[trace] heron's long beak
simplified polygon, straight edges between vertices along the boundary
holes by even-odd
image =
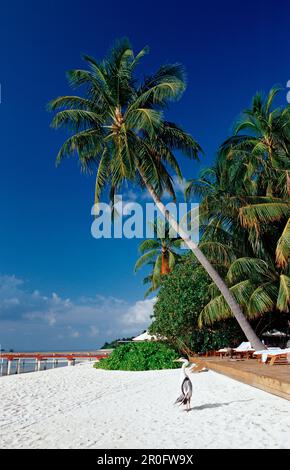
[[[174,360],[172,361],[174,362],[183,362],[181,358],[179,358]]]

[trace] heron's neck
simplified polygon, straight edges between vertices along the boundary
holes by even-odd
[[[186,377],[188,377],[186,370],[187,364],[188,363],[184,363],[182,366],[183,375]]]

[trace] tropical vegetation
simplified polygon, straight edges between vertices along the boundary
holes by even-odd
[[[204,269],[198,264],[192,255],[186,255],[183,263],[179,263],[173,271],[166,277],[162,283],[154,309],[153,321],[149,329],[150,333],[161,336],[165,336],[167,340],[185,353],[192,351],[202,353],[208,351],[226,347],[230,344],[233,346],[238,345],[245,338],[239,326],[235,320],[231,319],[219,322],[213,326],[205,326],[199,328],[198,322],[200,313],[209,300],[209,288],[211,281]]]
[[[177,150],[185,156],[197,160],[202,148],[189,134],[176,124],[165,119],[165,111],[171,102],[180,98],[185,88],[185,77],[183,67],[178,64],[169,64],[161,66],[158,70],[141,81],[136,74],[136,66],[149,49],[145,48],[135,55],[128,40],[122,40],[117,43],[106,58],[100,62],[89,56],[84,57],[88,68],[69,71],[68,76],[71,87],[83,89],[81,95],[63,96],[54,99],[50,104],[50,109],[56,112],[52,121],[53,128],[66,127],[71,133],[58,152],[57,163],[61,162],[63,158],[77,155],[82,171],[96,172],[95,201],[98,202],[104,190],[108,188],[111,201],[125,183],[146,187],[164,218],[182,239],[211,277],[247,337],[257,349],[263,345],[247,320],[240,306],[222,277],[200,249],[189,237],[162,203],[161,198],[165,190],[175,200],[175,195],[172,174],[182,177],[180,167],[174,154]],[[276,161],[276,152],[273,151],[272,159]],[[269,141],[271,149],[275,145]]]
[[[244,112],[235,128],[234,135],[221,145],[215,165],[202,171],[199,178],[188,181],[186,197],[199,197],[200,203],[201,239],[199,246],[224,279],[237,301],[242,307],[256,332],[261,336],[268,328],[275,328],[289,334],[290,281],[289,270],[290,236],[289,174],[290,163],[289,154],[289,107],[271,109],[278,89],[272,89],[266,98],[258,93],[253,99],[251,108]],[[150,329],[151,333],[165,334],[168,339],[193,351],[199,352],[229,345],[235,346],[243,338],[232,321],[232,314],[226,302],[214,284],[202,274],[194,259],[187,256],[186,262],[177,266],[173,272],[162,284],[154,309],[154,318]]]
[[[136,271],[145,265],[149,266],[153,269],[150,274],[144,278],[144,284],[150,284],[149,288],[145,293],[145,298],[151,293],[160,287],[162,278],[171,272],[176,264],[181,258],[181,252],[180,248],[182,243],[182,238],[174,238],[170,236],[170,227],[167,221],[163,222],[160,218],[155,222],[151,223],[153,230],[157,237],[153,239],[147,239],[141,242],[139,246],[139,251],[141,255],[136,262],[134,270]]]
[[[290,123],[289,106],[282,108],[273,108],[273,101],[279,90],[274,89],[264,98],[260,93],[254,97],[250,108],[244,112],[235,128],[234,135],[221,145],[215,165],[202,171],[199,178],[189,181],[186,190],[186,198],[198,197],[200,202],[201,240],[199,246],[224,279],[236,300],[243,309],[252,326],[259,335],[271,327],[289,333],[290,287],[289,257],[290,251],[290,223],[289,174],[290,164],[289,153]],[[242,339],[230,321],[233,314],[214,283],[202,280],[200,270],[192,261],[188,269],[189,261],[177,267],[163,283],[154,310],[154,320],[150,330],[182,342],[193,351],[202,351],[214,345],[209,336],[208,329],[216,335],[216,330],[231,335],[220,340],[219,345],[228,344],[235,345],[237,339]],[[207,338],[198,341],[205,333]]]
[[[273,100],[279,90],[273,88],[265,99],[260,93],[254,96],[251,108],[245,111],[235,129],[235,133],[220,147],[217,161],[215,166],[204,171],[199,179],[190,181],[187,190],[187,197],[191,194],[201,196],[202,243],[212,246],[210,260],[224,271],[227,285],[249,319],[254,319],[268,312],[289,312],[290,298],[289,256],[290,250],[290,218],[289,182],[288,171],[290,167],[290,108],[273,108]],[[200,322],[210,323],[232,316],[229,308],[215,286],[211,285],[212,300],[205,306],[200,315]]]
[[[133,337],[123,337],[125,338],[120,338],[107,342],[107,341],[102,345],[100,349],[114,349],[121,346],[123,342],[124,343],[127,342],[132,341]]]
[[[93,366],[100,369],[114,370],[137,371],[165,369],[171,369],[180,367],[180,364],[173,361],[178,358],[178,352],[170,346],[159,342],[147,341],[149,342],[143,342],[137,343],[131,342],[123,345],[114,350],[111,355],[106,358],[102,359]]]

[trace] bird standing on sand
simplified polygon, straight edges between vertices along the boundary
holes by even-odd
[[[175,402],[175,404],[179,403],[180,405],[182,404],[186,406],[186,412],[190,411],[190,403],[192,395],[192,383],[186,372],[186,368],[189,364],[188,360],[184,358],[180,358],[175,361],[176,362],[181,362],[183,363],[182,368],[182,377],[181,390],[182,392]],[[193,364],[193,368],[197,365]]]

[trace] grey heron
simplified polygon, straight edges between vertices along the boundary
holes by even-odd
[[[180,405],[182,404],[186,406],[186,412],[190,411],[190,403],[192,395],[192,383],[188,375],[187,374],[186,369],[189,364],[188,360],[184,358],[180,358],[174,361],[177,362],[182,362],[183,364],[181,370],[182,375],[181,390],[181,395],[176,399],[175,404],[179,403]],[[193,367],[197,366],[194,363],[192,367]]]

